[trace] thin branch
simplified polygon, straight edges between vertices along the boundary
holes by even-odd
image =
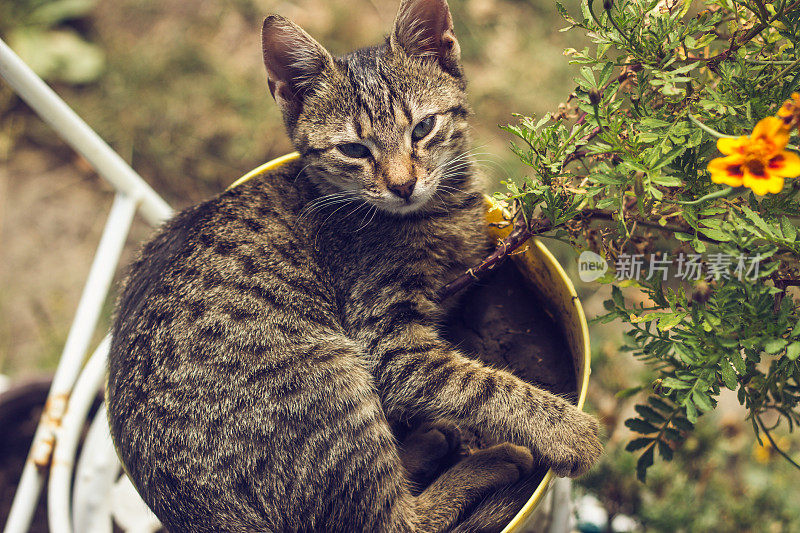
[[[796,462],[785,452],[777,445],[770,433],[767,429],[765,425],[760,416],[756,414],[755,417],[759,425],[774,449],[782,456],[792,465],[800,471],[800,465]]]
[[[649,220],[628,216],[627,218],[641,226],[676,233],[674,232],[687,233],[691,228],[668,224],[664,225]],[[595,209],[585,209],[579,214],[584,218],[615,221],[614,214],[613,212]]]
[[[472,285],[498,266],[519,247],[532,237],[554,229],[551,222],[543,217],[531,220],[530,225],[526,224],[521,214],[515,219],[514,228],[506,238],[498,242],[494,251],[477,266],[470,269],[443,287],[438,294],[438,300],[442,301],[456,293]],[[660,223],[630,215],[626,218],[634,223],[634,227],[639,226],[650,228],[672,233],[688,233],[692,228],[671,224],[660,225]],[[615,221],[614,212],[595,209],[586,209],[576,214],[574,218],[611,221]],[[701,234],[696,234],[699,240],[712,244],[720,244],[720,241],[707,237]]]
[[[586,156],[585,152],[580,149],[587,145],[603,130],[599,125],[594,129],[585,137],[575,144],[575,150],[565,158],[561,168],[562,172],[566,166],[573,161],[578,160]],[[614,82],[621,84],[643,68],[641,64],[636,63],[624,67],[616,78],[607,81],[598,91],[601,100],[605,92]],[[578,117],[575,123],[575,127],[584,123],[588,115],[584,110]]]
[[[550,221],[544,218],[533,219],[528,225],[524,222],[524,218],[520,213],[515,220],[514,228],[506,238],[499,241],[494,251],[483,260],[481,264],[468,270],[463,274],[443,287],[438,294],[439,302],[470,286],[504,262],[506,258],[533,236],[551,229],[552,225]]]
[[[715,71],[721,62],[726,60],[734,54],[740,48],[756,37],[762,32],[769,27],[770,24],[781,16],[789,14],[795,9],[800,6],[800,0],[797,0],[782,11],[780,11],[766,23],[762,22],[756,25],[738,39],[735,33],[732,37],[729,48],[710,58],[698,58],[697,61],[704,61],[710,70]]]
[[[799,58],[793,62],[766,84],[765,88],[771,87],[773,85],[777,83],[786,75],[799,65],[800,65],[800,58]]]

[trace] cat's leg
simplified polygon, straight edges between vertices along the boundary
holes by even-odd
[[[501,441],[510,441],[532,450],[560,476],[578,476],[587,471],[600,455],[602,447],[598,438],[598,422],[565,400],[526,382],[506,371],[492,368],[464,356],[442,339],[417,301],[406,304],[390,306],[386,314],[371,321],[376,326],[364,338],[370,357],[371,369],[377,380],[383,405],[390,417],[408,414],[449,419],[458,425],[489,434]]]
[[[530,473],[533,458],[526,448],[505,444],[477,451],[468,457],[461,453],[460,432],[456,426],[443,421],[421,425],[404,439],[399,449],[401,460],[411,480],[430,487],[418,501],[417,505],[421,520],[443,514],[441,500],[454,501],[454,493],[467,492],[472,495],[465,498],[462,507],[469,510],[452,531],[463,533],[499,533],[519,511],[534,491],[544,472]],[[475,501],[475,494],[487,493],[476,505],[471,506],[470,501]],[[521,479],[512,484],[516,474],[510,463],[516,464]],[[440,471],[442,475],[431,485],[430,480]],[[447,462],[450,470],[442,470]]]
[[[320,383],[319,387],[328,387],[324,413],[327,431],[316,452],[306,455],[303,450],[311,445],[309,441],[292,451],[291,461],[299,464],[288,468],[293,481],[290,500],[309,491],[302,509],[313,516],[314,529],[329,531],[422,532],[442,532],[451,530],[465,512],[496,490],[516,481],[530,472],[533,464],[532,454],[525,448],[506,443],[479,451],[459,462],[439,476],[418,497],[412,494],[398,448],[369,375],[363,365],[363,359],[354,355],[326,363],[325,386],[315,375],[323,369],[309,369],[307,379]],[[420,453],[451,451],[458,446],[458,431],[448,424],[432,424],[410,436],[409,447]],[[310,413],[301,421],[310,428],[294,428],[298,433],[311,434],[311,429],[320,425]],[[334,342],[340,353],[347,340]],[[418,470],[425,468],[424,461],[417,461]],[[292,471],[296,466],[303,467],[297,475]]]
[[[492,494],[497,490],[507,486],[529,475],[533,468],[533,457],[526,448],[507,443],[503,443],[477,451],[454,465],[435,480],[415,501],[415,509],[417,516],[415,531],[434,531],[451,530],[455,522],[465,511]]]
[[[499,533],[506,527],[522,508],[534,492],[541,481],[543,472],[539,471],[525,477],[514,483],[501,488],[493,492],[484,499],[473,509],[452,529],[452,533]]]

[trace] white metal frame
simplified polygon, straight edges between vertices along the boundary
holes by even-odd
[[[48,496],[48,518],[50,530],[57,533],[111,531],[109,513],[98,517],[96,511],[107,506],[98,496],[109,495],[111,484],[119,472],[119,465],[110,442],[104,409],[100,409],[86,443],[76,476],[74,501],[70,504],[74,457],[80,433],[91,405],[104,378],[110,340],[107,336],[84,366],[84,361],[135,213],[139,211],[147,222],[155,226],[172,216],[171,207],[0,39],[0,75],[22,99],[72,147],[86,158],[99,174],[115,188],[116,194],[47,398],[3,533],[22,533],[28,530],[46,478],[49,473]],[[106,524],[89,527],[89,523]]]

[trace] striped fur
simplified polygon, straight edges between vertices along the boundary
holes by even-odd
[[[497,488],[512,483],[532,470],[531,450],[563,475],[580,475],[600,454],[596,422],[564,401],[514,377],[466,358],[440,338],[437,327],[445,312],[435,299],[436,290],[487,252],[481,188],[468,151],[466,98],[449,11],[444,0],[405,0],[388,43],[335,59],[292,23],[274,16],[265,21],[266,64],[274,97],[283,110],[287,129],[302,158],[176,215],[143,248],[123,284],[115,318],[109,368],[109,419],[115,443],[137,489],[170,531],[444,531],[453,527],[466,510]],[[388,420],[413,417],[453,422],[512,442],[477,452],[446,471],[419,495],[414,495]],[[347,158],[336,146],[357,140],[369,147],[370,158]],[[420,119],[434,114],[435,125],[423,139],[408,137]],[[409,198],[398,197],[389,187],[415,179]],[[424,47],[406,40],[425,39]]]

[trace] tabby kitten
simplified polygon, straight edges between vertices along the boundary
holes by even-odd
[[[596,421],[570,404],[507,373],[465,357],[441,338],[437,328],[445,310],[436,300],[437,289],[483,257],[489,244],[483,229],[483,197],[468,150],[467,97],[452,20],[446,0],[403,0],[388,42],[335,59],[303,30],[279,15],[264,21],[262,38],[269,85],[300,158],[176,215],[142,250],[123,285],[113,329],[108,388],[109,421],[116,446],[135,486],[162,522],[172,531],[441,531],[451,529],[465,510],[496,488],[513,482],[532,470],[532,451],[561,475],[578,476],[587,470],[601,452]],[[444,420],[513,442],[477,452],[446,471],[418,496],[412,495],[402,457],[409,451],[397,445],[386,419]]]

